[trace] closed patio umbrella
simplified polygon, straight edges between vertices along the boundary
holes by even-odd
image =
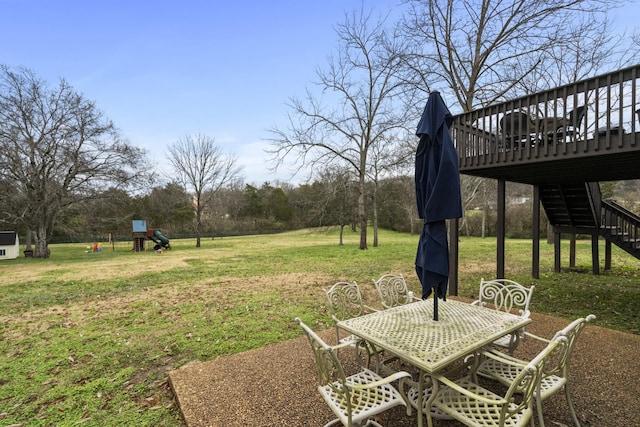
[[[446,223],[445,219],[460,218],[462,214],[458,156],[449,133],[449,128],[453,120],[452,116],[438,92],[432,92],[429,97],[415,134],[420,138],[416,152],[415,173],[415,182],[418,213],[424,224],[418,245],[415,263],[417,274],[422,286],[422,299],[427,299],[434,291],[434,320],[438,320],[438,298],[446,299],[446,294],[449,271],[449,256]]]

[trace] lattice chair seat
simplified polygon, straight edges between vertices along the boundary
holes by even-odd
[[[508,363],[495,359],[485,359],[478,371],[478,374],[485,374],[481,376],[487,376],[497,380],[504,384],[509,385],[515,380],[525,366],[527,362],[516,359],[508,359],[508,355],[503,354],[504,358],[513,363]],[[557,375],[549,374],[542,377],[540,384],[540,391],[542,400],[564,387],[568,379]],[[498,351],[493,354],[499,355]]]
[[[347,336],[339,338],[339,343],[342,344],[348,344],[354,346],[358,345],[362,342],[361,338],[355,335],[352,334]]]
[[[566,340],[563,336],[550,342],[548,346],[520,371],[514,382],[509,387],[504,395],[500,395],[476,383],[472,375],[453,381],[442,375],[434,375],[434,396],[430,404],[437,409],[459,421],[465,425],[475,427],[522,427],[529,424],[533,415],[532,403],[534,392],[542,376],[545,364],[561,352],[560,348],[566,346]],[[521,399],[515,399],[515,394],[523,394]],[[428,420],[431,426],[431,413],[427,412]],[[439,382],[444,386],[439,388]]]
[[[577,339],[587,323],[591,322],[596,319],[594,315],[590,315],[585,318],[580,318],[574,321],[566,327],[556,333],[553,339],[560,337],[566,338],[567,342],[563,352],[558,353],[558,356],[546,364],[540,383],[540,387],[534,395],[538,417],[541,427],[545,426],[541,402],[563,389],[570,412],[576,427],[581,427],[575,411],[569,390],[568,379],[570,358],[575,346]],[[484,357],[476,370],[477,375],[488,377],[508,386],[515,381],[528,362],[493,350],[488,357]],[[547,344],[551,341],[527,332],[529,337]],[[487,352],[482,355],[487,356]]]
[[[422,402],[422,413],[431,412],[431,417],[439,419],[450,420],[454,419],[436,407],[430,405],[430,401],[433,389],[429,384],[432,384],[431,376],[427,374],[423,374],[425,387],[423,391]],[[462,373],[468,374],[470,366],[474,361],[473,356],[462,362],[456,363],[449,367],[446,372],[441,373],[441,375],[450,379],[460,377]],[[406,393],[407,401],[410,405],[410,408],[418,409],[419,394],[418,383],[412,379],[408,379],[404,384],[409,387]],[[412,411],[408,411],[410,416]]]
[[[378,423],[370,418],[396,406],[406,406],[406,398],[391,383],[399,380],[401,387],[405,378],[410,378],[410,374],[406,372],[398,372],[384,378],[369,369],[362,368],[360,372],[347,377],[337,356],[336,351],[341,345],[330,347],[325,342],[298,318],[295,318],[308,338],[312,348],[317,368],[318,390],[337,418],[325,425],[325,427],[339,423],[345,426],[359,426],[365,423],[381,427]]]
[[[345,378],[347,386],[350,390],[351,408],[347,405],[345,393],[338,392],[342,384],[338,381],[318,388],[325,401],[331,408],[343,425],[349,425],[349,411],[351,411],[351,419],[353,424],[358,425],[364,420],[368,420],[369,424],[380,425],[369,418],[391,408],[405,403],[399,392],[381,376],[365,368],[360,372]],[[335,424],[333,421],[327,425]]]
[[[492,344],[495,346],[504,348],[509,349],[510,353],[514,353],[513,352],[518,345],[520,343],[518,342],[521,337],[521,332],[518,333],[510,334],[502,337],[496,340]]]
[[[437,400],[438,405],[436,409],[445,404],[450,413],[455,413],[458,420],[468,425],[495,426],[514,426],[522,426],[528,424],[530,416],[527,418],[527,411],[519,409],[517,404],[506,402],[503,397],[468,380],[459,380],[454,384],[475,395],[471,399],[468,395],[460,393],[457,389],[450,387],[445,387],[438,393]],[[513,415],[500,424],[501,412],[505,406]]]
[[[478,299],[472,302],[472,304],[507,312],[512,312],[516,311],[522,318],[530,318],[530,313],[529,307],[533,291],[536,286],[526,287],[514,281],[506,279],[497,279],[486,281],[482,278],[480,284]],[[500,338],[494,341],[493,345],[499,347],[508,349],[509,354],[513,354],[525,332],[524,328],[520,330]]]

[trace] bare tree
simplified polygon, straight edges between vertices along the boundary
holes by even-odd
[[[290,99],[289,129],[283,130],[276,128],[271,130],[273,136],[270,150],[278,167],[287,158],[295,161],[301,171],[320,170],[333,164],[347,164],[358,178],[358,212],[360,228],[360,249],[367,249],[367,175],[370,164],[368,156],[375,145],[393,140],[392,135],[403,130],[408,116],[403,113],[400,95],[403,89],[403,83],[398,77],[397,71],[400,64],[402,47],[400,38],[385,29],[385,18],[372,24],[372,16],[361,11],[346,16],[345,22],[336,28],[339,41],[338,53],[327,60],[327,70],[317,70],[318,85],[327,96],[330,107],[324,107],[322,99],[308,92],[306,100]]]
[[[0,218],[15,224],[23,223],[30,233],[35,245],[33,256],[46,259],[49,255],[48,245],[61,214],[72,207],[97,196],[101,189],[109,187],[120,188],[133,183],[141,176],[143,152],[124,141],[111,121],[105,118],[95,105],[76,92],[66,81],[61,80],[56,87],[51,88],[32,71],[25,68],[11,69],[3,64],[0,68],[0,182],[10,182],[15,190],[10,193],[0,192]]]
[[[214,139],[202,134],[193,135],[187,135],[179,139],[168,148],[167,157],[175,173],[174,178],[183,185],[185,189],[193,194],[195,215],[196,248],[201,246],[201,236],[203,212],[207,209],[222,188],[231,184],[240,177],[241,170],[237,163],[237,156],[224,156],[219,146],[215,145]]]
[[[321,173],[322,191],[318,200],[325,212],[325,217],[330,223],[339,225],[340,229],[339,238],[339,246],[343,245],[344,230],[347,225],[353,223],[354,219],[357,214],[357,209],[353,202],[354,197],[357,193],[357,186],[352,173],[347,169],[337,168],[331,169],[326,169]]]
[[[563,64],[577,60],[572,53],[580,53],[579,64],[581,70],[597,70],[601,65],[603,50],[609,41],[603,34],[606,29],[606,11],[625,2],[617,0],[569,0],[559,1],[537,0],[510,0],[497,2],[490,0],[409,0],[410,7],[403,24],[404,31],[414,46],[408,57],[406,70],[413,74],[412,80],[420,84],[417,88],[424,90],[423,81],[431,82],[434,87],[454,97],[465,112],[473,110],[477,104],[489,105],[509,95],[513,97],[520,82],[535,70],[544,70],[573,82],[573,77]]]
[[[371,199],[372,204],[373,246],[377,248],[379,243],[378,232],[378,215],[380,207],[380,194],[379,190],[381,180],[392,177],[394,173],[402,169],[402,167],[407,161],[406,151],[404,151],[403,146],[405,139],[398,138],[396,134],[390,135],[395,140],[386,140],[383,138],[371,147],[369,158],[368,177],[373,184]],[[414,159],[414,153],[412,149],[411,158]]]

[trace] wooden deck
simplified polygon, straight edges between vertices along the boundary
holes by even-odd
[[[456,116],[451,132],[460,158],[460,173],[465,174],[531,184],[555,184],[640,179],[640,74],[640,64],[616,72]],[[531,119],[528,124],[512,121],[508,123],[504,120],[514,113]],[[584,106],[584,116],[572,117],[572,111]]]

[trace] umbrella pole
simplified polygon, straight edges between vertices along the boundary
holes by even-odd
[[[434,315],[433,319],[434,321],[438,321],[438,297],[437,286],[434,286]]]

